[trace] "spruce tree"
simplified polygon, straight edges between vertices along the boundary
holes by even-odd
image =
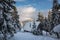
[[[6,40],[7,37],[7,34],[11,35],[12,36],[14,35],[14,33],[16,33],[16,30],[15,29],[16,29],[16,27],[19,27],[20,29],[19,20],[18,19],[19,19],[18,14],[17,14],[16,7],[14,5],[16,2],[14,0],[0,0],[0,15],[1,17],[0,17],[0,20],[1,22],[0,22],[0,30],[1,32],[4,35],[4,38],[3,39]],[[13,11],[14,11],[15,14],[15,16],[14,16]],[[14,16],[14,17],[13,16]],[[15,17],[16,16],[16,17]]]

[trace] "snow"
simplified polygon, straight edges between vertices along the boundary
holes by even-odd
[[[55,32],[59,32],[60,34],[60,24],[56,26],[55,27],[53,30]]]
[[[24,30],[31,31],[32,31],[33,23],[33,22],[29,22],[25,24],[24,29]],[[39,23],[39,22],[35,22],[36,24],[36,29],[38,25]],[[31,23],[31,27],[30,28],[30,23]]]
[[[32,34],[33,33],[22,32],[18,32],[18,33],[14,35],[15,36],[8,40],[58,40],[47,36],[40,36],[42,35],[37,36]]]
[[[24,29],[25,30],[31,31],[32,27],[30,27],[30,23],[32,22],[29,22],[25,24]]]

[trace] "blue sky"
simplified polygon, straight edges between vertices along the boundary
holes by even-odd
[[[52,8],[52,0],[24,0],[22,1],[16,1],[16,6],[22,6],[27,5],[31,5],[37,9],[39,10],[43,9],[41,10],[50,9]]]
[[[30,20],[32,17],[36,17],[37,16],[37,13],[36,13],[37,11],[42,11],[43,13],[42,13],[44,16],[47,16],[48,15],[48,10],[51,9],[53,5],[53,0],[15,0],[16,1],[16,6],[18,10],[18,12],[20,16],[20,20],[21,18],[24,18],[24,20],[29,19]],[[60,0],[58,2],[60,3]],[[21,14],[22,13],[22,14]],[[21,15],[22,15],[22,16]],[[34,15],[34,16],[33,16]],[[23,19],[22,19],[23,20]]]
[[[27,1],[18,1],[16,2],[16,6],[19,6],[30,5],[34,7],[38,10],[39,10],[43,9],[41,10],[50,9],[52,8],[52,2],[47,0],[32,0],[34,1],[30,0],[25,0]]]

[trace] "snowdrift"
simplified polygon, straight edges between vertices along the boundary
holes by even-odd
[[[55,26],[56,27],[52,29],[54,30],[52,31],[60,33],[60,24],[59,25]]]

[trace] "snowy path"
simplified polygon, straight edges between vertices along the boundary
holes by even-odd
[[[22,32],[17,32],[19,33],[15,34],[16,35],[12,38],[8,40],[58,40],[47,36],[39,36],[41,35],[37,36],[36,36],[30,33]]]

